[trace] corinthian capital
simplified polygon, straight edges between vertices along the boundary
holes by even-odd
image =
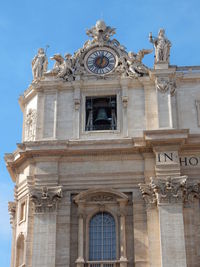
[[[168,177],[160,179],[158,178],[151,178],[151,182],[148,184],[139,184],[143,197],[148,207],[150,204],[151,206],[156,204],[181,203],[185,200],[185,194],[187,191],[187,184],[186,186],[187,177],[185,176],[182,176],[178,177]]]
[[[179,203],[183,202],[184,198],[184,194],[186,186],[186,182],[187,178],[186,176],[174,177],[170,177],[170,176],[163,179],[161,179],[151,178],[151,184],[152,188],[155,193],[157,199],[157,203],[159,204],[170,203]]]
[[[157,201],[155,193],[151,185],[151,183],[149,184],[139,184],[140,189],[142,193],[142,195],[145,201],[147,208],[151,208],[156,206]]]
[[[57,186],[55,187],[42,187],[38,188],[32,187],[29,188],[30,199],[31,199],[35,206],[35,212],[37,213],[52,212],[56,210],[58,200],[60,200],[62,196],[62,188],[61,186]]]

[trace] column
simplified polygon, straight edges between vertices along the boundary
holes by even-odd
[[[123,199],[121,199],[119,200],[120,210],[120,267],[127,267],[127,262],[126,247],[126,228],[125,211],[125,207],[127,203],[127,200]]]
[[[80,202],[78,202],[78,217],[79,215],[78,222],[78,259],[76,261],[76,266],[79,267],[84,267],[84,235],[84,208],[82,203]]]

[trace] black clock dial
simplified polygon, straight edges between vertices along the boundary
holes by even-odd
[[[109,51],[105,50],[96,50],[89,55],[87,59],[87,66],[89,70],[93,73],[102,75],[111,72],[114,68],[116,64],[116,60],[114,55]]]

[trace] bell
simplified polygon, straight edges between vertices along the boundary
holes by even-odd
[[[98,113],[94,123],[96,124],[94,125],[106,125],[110,124],[110,121],[107,115],[105,108],[99,108],[98,111]]]

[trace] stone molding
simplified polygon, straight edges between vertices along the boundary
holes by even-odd
[[[35,207],[35,213],[39,213],[52,212],[56,211],[57,207],[57,203],[62,197],[62,188],[61,186],[49,187],[44,186],[42,187],[37,188],[35,187],[29,187],[29,193],[31,201],[34,203]]]

